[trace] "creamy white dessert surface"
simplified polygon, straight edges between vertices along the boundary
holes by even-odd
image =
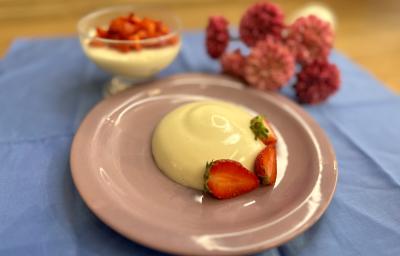
[[[238,161],[248,169],[252,171],[255,159],[264,146],[261,141],[255,140],[254,135],[250,129],[250,121],[254,116],[247,110],[239,106],[229,103],[221,101],[210,101],[206,100],[187,104],[181,106],[167,114],[159,123],[153,134],[152,143],[152,149],[154,158],[161,171],[173,180],[185,186],[202,190],[204,182],[203,177],[206,163],[213,160],[224,159],[230,159]]]
[[[90,46],[90,40],[87,39],[82,42],[83,49],[87,56],[97,65],[101,68],[114,74],[130,78],[147,78],[157,73],[169,65],[174,60],[180,49],[180,40],[178,43],[158,48],[145,48],[138,51],[121,52],[115,49],[105,46],[100,47],[98,46]]]

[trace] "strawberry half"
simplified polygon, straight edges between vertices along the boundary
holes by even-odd
[[[277,174],[277,164],[276,149],[276,145],[274,144],[269,144],[260,152],[255,161],[255,163],[254,170],[256,174],[260,179],[262,184],[265,185],[274,185],[276,180]]]
[[[231,160],[217,160],[206,164],[206,169],[204,177],[205,183],[204,189],[215,197],[219,199],[226,199],[235,197],[251,191],[259,186],[259,181],[256,175],[245,168],[241,163]]]
[[[277,142],[277,138],[271,126],[264,117],[263,117],[259,115],[250,120],[250,128],[253,132],[255,136],[255,139],[260,139],[265,145],[274,144]]]

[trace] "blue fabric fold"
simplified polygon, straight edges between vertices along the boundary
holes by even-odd
[[[72,138],[84,116],[101,98],[102,85],[111,77],[99,69],[85,57],[76,38],[23,39],[15,41],[7,54],[0,62],[0,197],[0,255],[166,255],[130,241],[119,235],[96,218],[88,209],[75,189],[70,175],[69,154]],[[327,211],[317,223],[304,233],[286,244],[259,254],[264,256],[283,255],[293,256],[324,255],[400,255],[400,98],[386,88],[372,76],[338,52],[333,52],[331,60],[339,66],[342,76],[342,89],[325,104],[318,106],[305,106],[306,111],[310,113],[327,133],[336,151],[339,167],[339,179],[336,193]],[[187,71],[219,73],[219,64],[208,58],[203,47],[204,34],[199,33],[185,33],[182,51],[173,64],[161,73],[160,77]],[[282,92],[292,98],[294,92],[288,87]],[[232,48],[243,46],[234,44]]]

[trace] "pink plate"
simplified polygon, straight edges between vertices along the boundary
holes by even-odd
[[[337,166],[333,150],[322,130],[310,116],[293,102],[275,93],[265,93],[244,87],[241,83],[224,77],[201,74],[185,74],[174,76],[132,89],[100,102],[85,118],[74,139],[71,154],[71,163],[73,179],[80,194],[91,210],[108,225],[126,237],[152,248],[170,253],[192,255],[232,255],[253,253],[280,245],[304,231],[318,220],[327,207],[333,195],[337,179]],[[278,181],[275,187],[265,187],[233,199],[220,201],[204,195],[200,192],[177,184],[162,174],[154,163],[151,152],[151,136],[156,125],[165,114],[182,104],[202,99],[211,98],[233,102],[268,117],[279,134],[278,155]]]

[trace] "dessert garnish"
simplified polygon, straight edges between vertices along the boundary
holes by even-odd
[[[109,26],[105,28],[101,27],[96,27],[96,37],[91,42],[91,46],[107,46],[103,41],[97,40],[97,38],[105,39],[131,41],[129,42],[113,43],[108,44],[108,46],[122,52],[128,52],[132,50],[137,51],[141,50],[143,48],[156,48],[168,45],[172,45],[177,43],[179,39],[177,35],[161,40],[162,39],[156,41],[143,43],[141,40],[146,39],[159,38],[170,33],[170,29],[166,24],[159,20],[152,19],[148,17],[144,17],[142,18],[133,13],[129,13],[128,15],[118,17],[110,21]]]
[[[250,128],[253,132],[256,139],[260,139],[266,146],[257,156],[254,163],[254,173],[245,168],[240,162],[226,159],[212,161],[206,164],[204,179],[204,190],[218,199],[226,199],[235,197],[254,190],[259,184],[268,186],[269,185],[274,185],[277,177],[277,157],[276,148],[277,138],[272,128],[265,118],[259,115],[250,120]]]
[[[279,91],[283,86],[293,85],[296,91],[297,100],[301,103],[310,104],[315,104],[323,102],[336,92],[340,85],[339,73],[336,65],[329,63],[329,55],[332,49],[334,40],[334,31],[330,23],[314,15],[300,17],[291,24],[285,24],[283,11],[276,5],[265,1],[261,1],[249,7],[242,16],[239,27],[239,37],[230,35],[228,27],[228,21],[222,16],[211,16],[206,30],[206,47],[211,58],[220,58],[221,72],[243,81],[248,85],[257,89],[273,91]],[[308,84],[300,80],[292,79],[297,73],[300,77],[302,72],[314,63],[325,63],[331,67],[327,72],[313,72],[312,79],[322,81],[327,73],[329,81],[333,86],[323,86],[324,82]],[[228,52],[229,41],[238,41],[240,39],[249,49],[249,54],[245,55],[238,48]],[[322,86],[314,86],[317,84]]]
[[[235,197],[251,191],[255,189],[259,186],[259,181],[256,175],[248,170],[240,163],[236,161],[224,159],[220,160],[212,161],[206,164],[205,172],[204,176],[205,184],[204,190],[208,192],[215,197],[219,199],[227,199]]]
[[[276,145],[274,144],[269,144],[260,152],[255,161],[254,170],[255,174],[259,177],[261,184],[266,185],[274,185],[276,180],[277,174],[277,166]]]
[[[250,120],[250,128],[253,132],[255,136],[255,139],[260,139],[265,145],[274,144],[276,143],[277,139],[277,138],[270,125],[266,120],[266,119],[259,115]]]
[[[253,132],[255,136],[255,139],[260,139],[266,146],[258,155],[255,161],[254,168],[254,172],[260,179],[261,184],[266,185],[274,185],[276,180],[277,174],[277,160],[276,149],[277,137],[267,119],[259,115],[250,120],[250,128]]]

